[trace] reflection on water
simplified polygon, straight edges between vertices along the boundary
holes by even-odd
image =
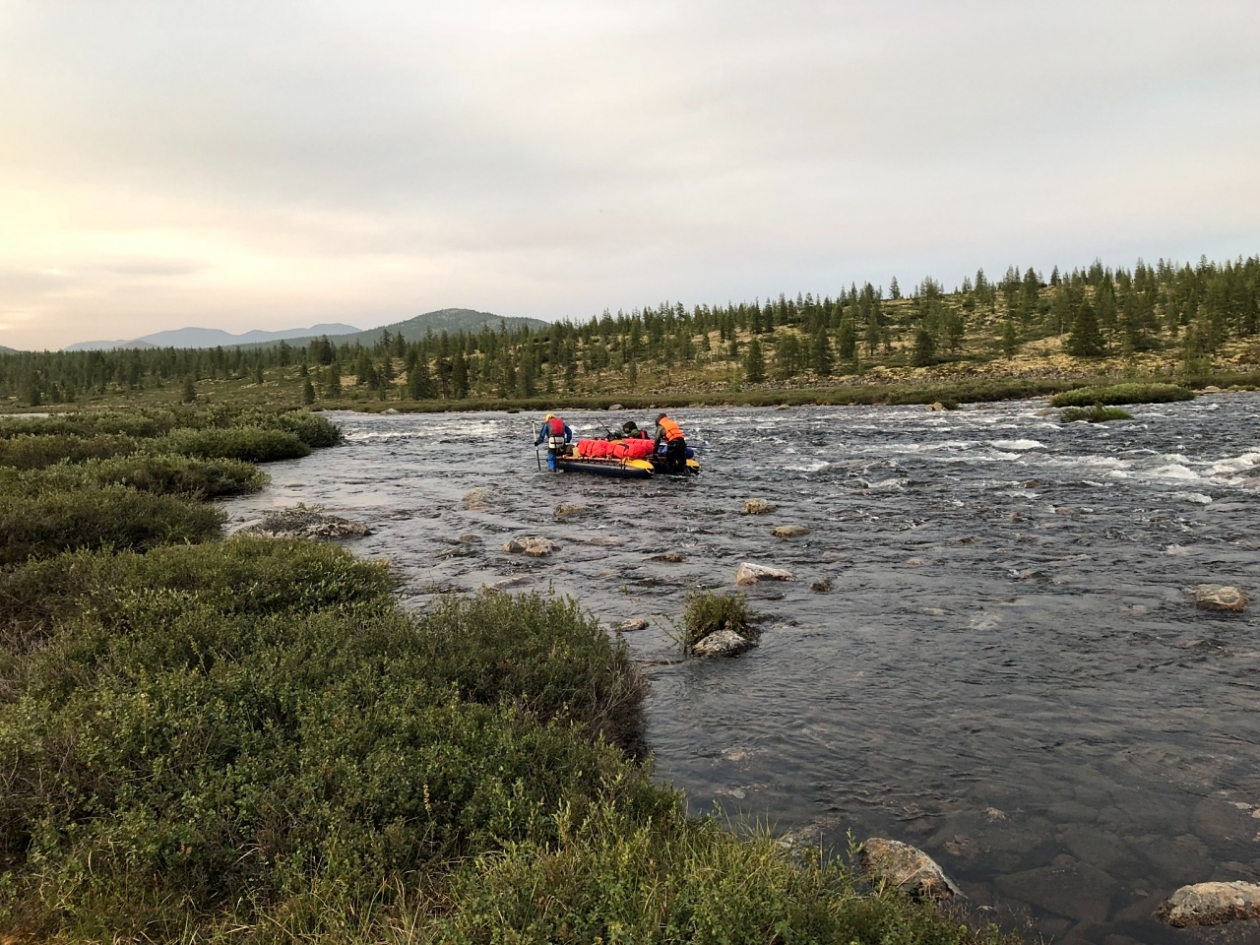
[[[1188,403],[1134,408],[1133,423],[1060,425],[1039,402],[990,406],[941,414],[910,408],[711,409],[676,412],[691,444],[703,444],[704,475],[693,481],[624,482],[538,472],[525,414],[337,415],[349,435],[347,446],[271,467],[272,487],[228,507],[235,519],[294,502],[320,503],[370,524],[376,534],[354,545],[360,554],[388,557],[407,578],[408,604],[422,607],[435,592],[500,585],[574,595],[608,623],[645,616],[651,627],[626,638],[652,678],[649,737],[659,776],[685,789],[695,810],[720,805],[843,846],[845,833],[892,836],[921,846],[955,876],[973,901],[1009,922],[1069,941],[1172,943],[1187,937],[1150,919],[1157,902],[1183,883],[1260,876],[1260,725],[1255,714],[1260,638],[1255,618],[1210,616],[1191,607],[1186,588],[1210,581],[1257,589],[1259,451],[1252,426],[1259,395],[1220,395]],[[670,624],[689,585],[729,587],[741,560],[788,567],[800,580],[750,595],[765,620],[762,646],[736,661],[676,663]],[[561,544],[550,559],[523,559],[498,550],[509,536],[538,533]],[[565,414],[580,436],[618,425],[626,415]],[[490,510],[465,510],[460,497],[477,486],[491,491]],[[756,495],[776,503],[776,514],[744,517],[741,502]],[[805,524],[809,536],[782,542],[769,534],[777,524]],[[562,501],[590,506],[586,516],[556,521],[551,512]],[[826,577],[831,593],[812,593],[807,585]],[[682,562],[651,560],[667,551],[681,552]]]

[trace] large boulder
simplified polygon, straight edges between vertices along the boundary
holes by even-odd
[[[941,902],[962,894],[959,889],[927,854],[913,846],[899,841],[882,838],[869,838],[860,846],[859,865],[864,875],[873,882],[882,882],[896,887],[913,898]]]
[[[262,519],[245,523],[236,533],[275,538],[300,538],[324,540],[338,540],[358,538],[371,534],[370,529],[363,524],[323,512],[319,507],[310,508],[300,505],[295,507],[268,512]]]
[[[735,582],[737,586],[749,586],[764,581],[795,581],[795,575],[788,570],[759,565],[748,562],[743,562],[737,571]]]
[[[1212,882],[1183,886],[1159,907],[1156,914],[1159,919],[1175,927],[1219,924],[1230,921],[1260,917],[1260,885],[1240,881],[1230,882]]]
[[[722,629],[708,635],[692,646],[692,654],[699,657],[734,656],[756,646],[755,641],[748,639],[729,629]]]
[[[1248,594],[1235,587],[1220,585],[1204,584],[1196,586],[1193,592],[1196,606],[1206,610],[1233,612],[1241,612],[1245,610],[1249,602]]]
[[[515,538],[507,542],[502,546],[504,551],[511,553],[523,554],[535,557],[540,557],[552,554],[558,546],[549,539],[538,536],[525,536],[519,538]]]
[[[747,515],[764,514],[775,511],[777,507],[767,500],[759,498],[746,499],[743,505],[743,514]]]

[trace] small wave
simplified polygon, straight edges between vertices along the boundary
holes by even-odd
[[[831,466],[830,462],[823,460],[819,460],[811,463],[800,465],[788,465],[784,466],[785,469],[798,472],[813,473],[821,471]]]
[[[1030,439],[1017,439],[1013,440],[992,440],[990,445],[998,449],[1006,451],[1023,451],[1039,449],[1045,449],[1045,445],[1038,441]]]
[[[1260,452],[1247,452],[1237,457],[1233,457],[1220,460],[1209,466],[1211,475],[1228,477],[1252,470],[1256,465],[1260,464]]]
[[[1173,498],[1197,504],[1208,505],[1213,501],[1211,497],[1200,493],[1184,492],[1176,492],[1172,494]]]
[[[1149,475],[1156,478],[1182,480],[1200,480],[1199,474],[1185,466],[1178,463],[1172,463],[1150,471]]]

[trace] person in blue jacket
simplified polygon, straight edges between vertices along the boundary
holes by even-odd
[[[566,446],[572,442],[573,435],[570,427],[560,418],[551,414],[547,414],[534,445],[538,446],[546,442],[548,451],[548,468],[554,471],[556,467],[556,454],[565,450]]]

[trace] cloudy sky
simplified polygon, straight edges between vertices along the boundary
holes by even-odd
[[[852,280],[911,284],[929,273],[952,285],[977,267],[1085,265],[1097,255],[1112,263],[1260,253],[1260,3],[1144,0],[870,0],[513,1],[325,0],[0,0],[0,346],[42,348],[194,325],[239,331],[341,320],[367,328],[433,309],[456,306],[546,318],[573,318],[670,299],[692,304],[800,291],[832,293]]]

